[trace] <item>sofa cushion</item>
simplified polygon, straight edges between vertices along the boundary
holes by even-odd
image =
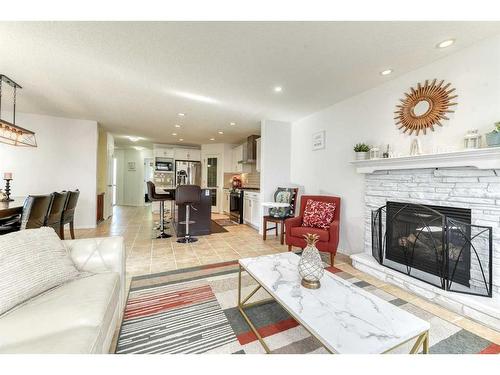
[[[43,340],[61,333],[61,340],[65,340],[64,334],[83,327],[93,328],[95,333],[84,346],[98,347],[106,334],[119,301],[120,289],[119,273],[110,272],[108,273],[98,274],[74,280],[30,300],[0,317],[0,352],[3,352],[3,348],[22,347],[26,342]],[[72,351],[71,345],[73,338],[68,336],[66,340],[68,347],[65,352]],[[81,347],[80,342],[74,349],[77,353]]]
[[[62,242],[52,228],[44,227],[37,229],[28,229],[0,236],[0,315],[19,304],[48,290],[78,277],[79,273]]]
[[[317,234],[319,237],[319,241],[324,242],[328,242],[329,240],[329,231],[323,229],[308,227],[300,226],[302,227],[292,227],[291,231],[291,235],[295,237],[298,237],[303,238],[304,235],[309,234]]]
[[[302,226],[309,227],[324,229],[328,229],[332,222],[334,218],[335,209],[336,207],[334,203],[325,202],[308,199],[304,210],[303,217],[303,221]]]

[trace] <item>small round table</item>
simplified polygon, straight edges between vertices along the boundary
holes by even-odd
[[[267,223],[272,222],[276,224],[275,228],[268,228],[271,229],[275,229],[276,236],[278,236],[278,224],[281,224],[281,229],[280,242],[283,246],[284,242],[284,238],[285,230],[284,221],[288,218],[276,217],[269,215],[264,215],[263,220],[263,240],[266,240],[267,234]],[[263,202],[261,206],[268,208],[286,208],[290,206],[290,203],[270,202]]]

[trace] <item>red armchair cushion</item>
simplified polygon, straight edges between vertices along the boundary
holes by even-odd
[[[291,232],[291,236],[302,238],[303,238],[304,235],[309,234],[317,234],[319,237],[319,241],[328,242],[329,240],[329,231],[322,229],[310,227],[298,226],[300,227],[292,227]]]
[[[334,218],[336,208],[335,203],[331,203],[319,201],[308,199],[304,210],[302,226],[304,227],[308,227],[324,229],[328,229]]]

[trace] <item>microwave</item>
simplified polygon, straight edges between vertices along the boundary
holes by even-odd
[[[155,167],[156,171],[160,171],[173,172],[174,168],[173,159],[163,158],[157,158],[155,163]]]

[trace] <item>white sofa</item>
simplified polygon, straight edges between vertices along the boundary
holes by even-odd
[[[113,336],[121,319],[126,298],[125,293],[125,251],[122,237],[110,237],[64,241],[78,270],[93,273],[52,289],[22,304],[0,316],[0,353],[109,353]]]

